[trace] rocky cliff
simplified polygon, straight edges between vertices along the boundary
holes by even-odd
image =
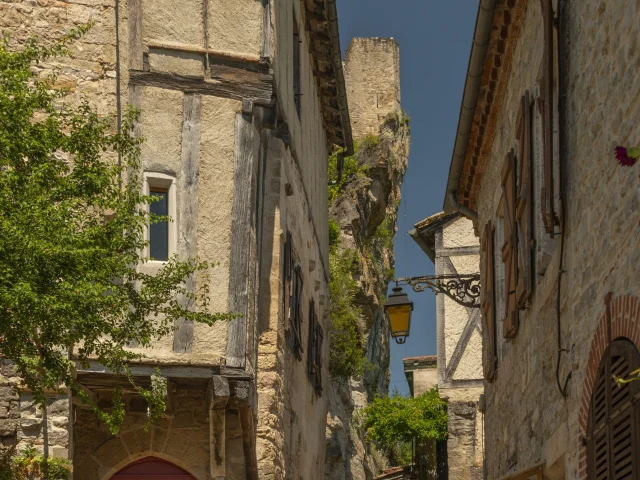
[[[343,262],[347,251],[350,264],[348,270],[354,281],[354,291],[349,300],[354,308],[358,341],[365,359],[361,373],[347,378],[332,374],[328,390],[329,402],[326,445],[327,449],[326,479],[372,479],[385,465],[384,457],[369,446],[358,423],[358,412],[376,396],[387,392],[389,379],[389,329],[383,309],[388,283],[393,276],[393,244],[402,183],[408,160],[410,137],[408,118],[399,108],[379,119],[378,135],[369,133],[357,140],[356,156],[345,160],[345,178],[336,188],[329,207],[330,219],[339,225],[339,233],[334,240],[333,261]]]

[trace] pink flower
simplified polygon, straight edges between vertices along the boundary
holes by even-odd
[[[636,162],[638,158],[633,158],[629,156],[626,148],[618,145],[615,149],[616,158],[621,166],[633,166]]]

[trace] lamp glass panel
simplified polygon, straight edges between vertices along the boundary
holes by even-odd
[[[409,324],[411,312],[411,305],[401,305],[399,306],[392,306],[388,307],[387,311],[389,316],[391,327],[392,332],[395,333],[401,332],[408,333],[409,329]]]

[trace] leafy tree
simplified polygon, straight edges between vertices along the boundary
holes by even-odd
[[[17,51],[10,48],[7,37],[0,41],[0,354],[13,360],[25,386],[44,407],[46,391],[68,387],[83,400],[89,401],[75,379],[76,362],[86,366],[91,358],[133,382],[127,364],[143,357],[130,351],[127,346],[147,347],[173,331],[175,320],[185,319],[208,324],[232,318],[232,314],[209,313],[207,302],[207,274],[212,266],[197,259],[171,259],[153,276],[142,272],[140,253],[145,247],[144,231],[148,223],[166,219],[148,214],[143,206],[155,200],[142,194],[140,140],[131,133],[138,114],[131,110],[124,116],[120,133],[114,117],[102,118],[86,100],[73,106],[66,92],[56,88],[56,72],[44,78],[34,73],[33,66],[66,53],[66,47],[89,29],[87,25],[64,36],[52,46],[43,46],[33,38]],[[107,411],[91,406],[116,434],[125,414],[120,387],[114,387],[113,404]],[[150,389],[135,388],[149,402],[152,421],[164,410],[165,381],[155,378]],[[188,278],[197,278],[197,291],[185,287]]]
[[[413,439],[419,443],[428,440],[444,440],[447,435],[447,424],[448,420],[446,402],[440,398],[437,387],[417,397],[404,397],[396,393],[389,397],[376,399],[362,411],[363,426],[369,439],[388,450],[392,448],[399,442],[409,442]]]

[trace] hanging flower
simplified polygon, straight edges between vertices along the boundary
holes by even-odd
[[[621,166],[633,166],[637,162],[640,157],[640,147],[626,148],[618,145],[615,149],[615,154],[616,158]]]

